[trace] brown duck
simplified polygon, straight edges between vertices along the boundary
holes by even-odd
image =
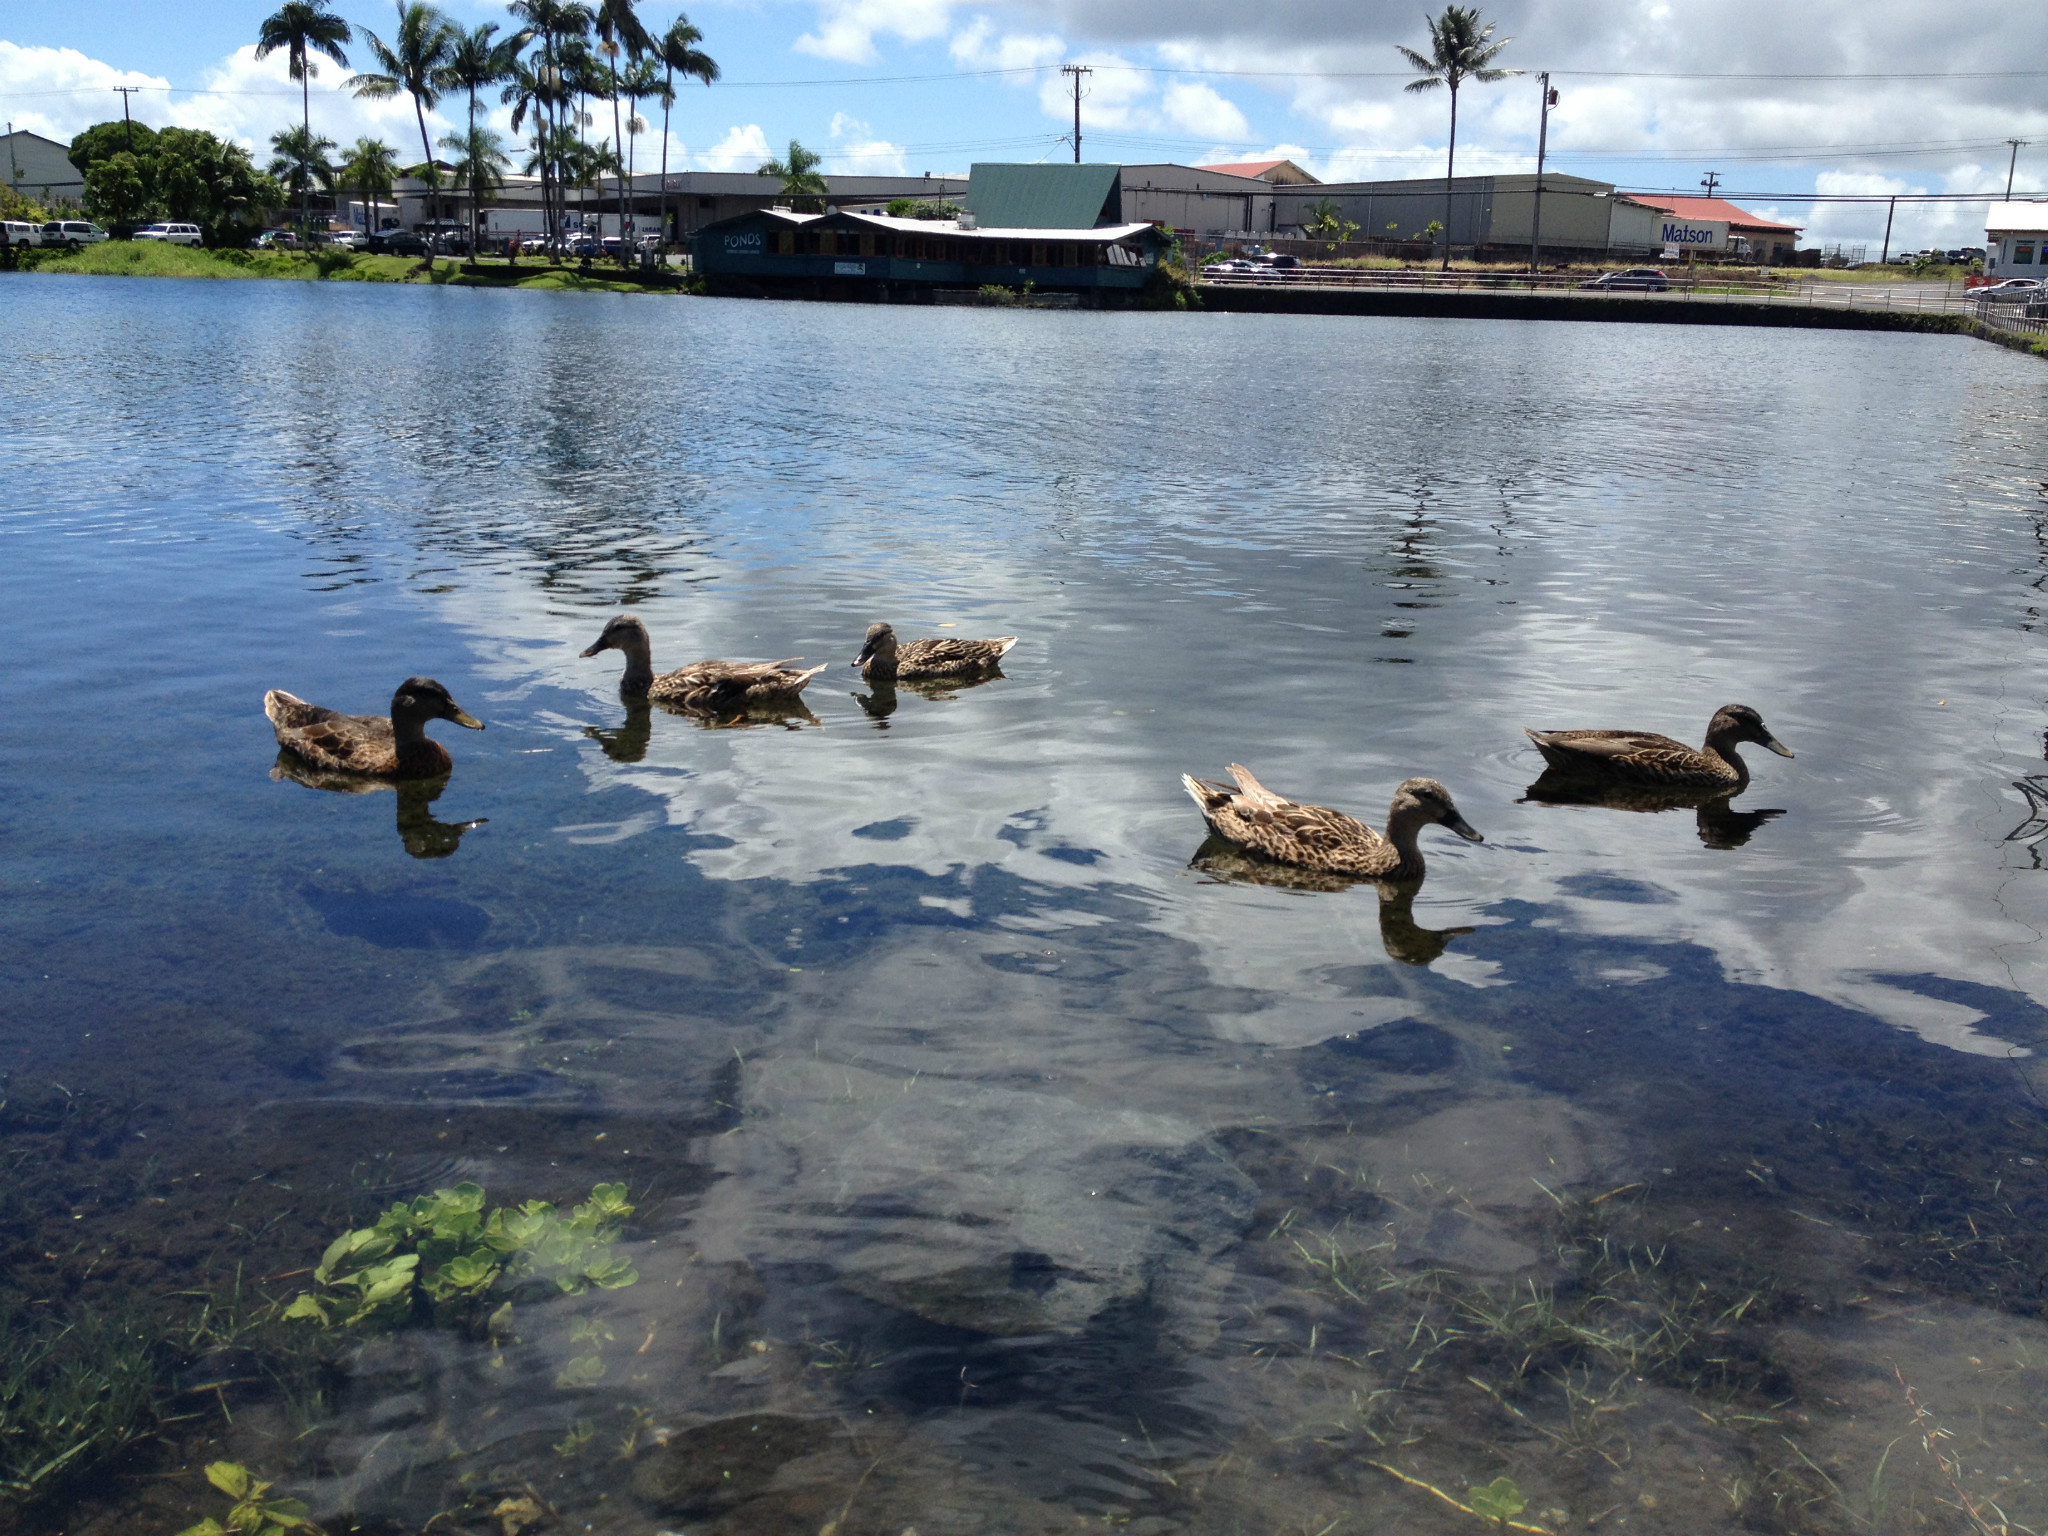
[[[279,689],[266,692],[264,706],[279,745],[289,750],[313,768],[330,772],[398,779],[432,778],[449,773],[453,762],[447,750],[424,733],[428,721],[443,718],[470,729],[483,730],[483,724],[460,708],[439,681],[417,676],[402,683],[394,694],[389,717],[348,715],[307,702]]]
[[[762,663],[735,663],[712,659],[696,662],[667,674],[655,675],[651,662],[651,643],[645,625],[633,615],[621,615],[609,621],[596,641],[580,654],[586,659],[608,649],[619,649],[627,658],[619,689],[627,697],[681,705],[694,710],[729,708],[749,703],[793,700],[825,666],[800,671],[792,664],[802,658]]]
[[[1182,784],[1215,833],[1278,861],[1317,871],[1363,878],[1420,877],[1425,865],[1417,843],[1422,828],[1437,823],[1467,841],[1482,841],[1481,834],[1463,820],[1445,787],[1433,779],[1409,778],[1396,789],[1385,834],[1349,816],[1325,807],[1294,802],[1265,789],[1241,764],[1227,765],[1236,788],[1183,775]]]
[[[1720,787],[1747,786],[1750,772],[1735,748],[1739,743],[1752,742],[1788,759],[1794,755],[1766,729],[1759,712],[1746,705],[1732,704],[1721,707],[1710,720],[1703,748],[1696,749],[1661,734],[1624,730],[1525,731],[1552,768],[1577,777],[1653,785]]]
[[[890,624],[879,621],[868,628],[862,650],[851,664],[861,669],[864,677],[872,682],[965,677],[992,670],[1017,643],[1017,636],[981,639],[925,638],[899,644]]]

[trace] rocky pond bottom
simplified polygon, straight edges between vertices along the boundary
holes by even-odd
[[[0,284],[18,413],[0,440],[0,703],[0,1536],[966,1536],[1104,1529],[1158,1536],[2048,1532],[2048,924],[2040,593],[2048,587],[2048,374],[1967,338],[1268,316],[909,310],[338,284],[187,283],[14,274]],[[1179,781],[1239,762],[1280,791],[1377,819],[1408,775],[1439,777],[1484,842],[1429,831],[1419,888],[1291,878],[1210,841]],[[1751,704],[1797,758],[1760,755],[1745,794],[1712,802],[1552,794],[1521,727],[1630,726],[1691,738],[1728,701]],[[452,776],[401,791],[340,784],[282,758],[260,705],[267,688],[358,712],[428,674],[489,728],[451,731]],[[708,656],[825,665],[798,709],[698,716],[621,702],[616,657],[582,652],[625,609],[648,625],[658,668]],[[1021,637],[979,686],[869,687],[847,664],[878,619],[907,636]]]

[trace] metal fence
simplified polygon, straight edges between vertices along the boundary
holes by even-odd
[[[1975,319],[1986,327],[2010,334],[2041,338],[2048,337],[2048,312],[2040,301],[2027,304],[1980,301],[1972,304],[1971,311]]]

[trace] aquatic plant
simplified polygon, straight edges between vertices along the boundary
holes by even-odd
[[[565,1217],[545,1200],[485,1211],[485,1191],[469,1182],[392,1206],[374,1225],[346,1232],[329,1246],[314,1273],[315,1289],[300,1294],[283,1313],[286,1318],[345,1328],[396,1328],[411,1322],[432,1322],[476,1332],[495,1325],[496,1317],[514,1297],[536,1294],[580,1294],[592,1288],[615,1289],[634,1284],[638,1272],[611,1246],[632,1210],[623,1183],[600,1184]]]
[[[164,1372],[159,1339],[132,1317],[111,1321],[86,1311],[61,1319],[25,1318],[0,1307],[0,1503],[27,1503],[50,1496],[63,1484],[80,1479],[146,1435],[156,1425],[155,1400]]]
[[[296,1532],[322,1536],[321,1528],[308,1519],[306,1506],[297,1499],[270,1499],[269,1492],[274,1484],[258,1480],[241,1464],[222,1461],[209,1464],[205,1470],[207,1481],[234,1501],[224,1522],[208,1517],[182,1531],[179,1536],[295,1536]]]

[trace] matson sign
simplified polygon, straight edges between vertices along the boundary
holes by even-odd
[[[1659,219],[1660,243],[1667,248],[1723,250],[1727,248],[1730,228],[1728,221],[1688,220],[1665,214]]]

